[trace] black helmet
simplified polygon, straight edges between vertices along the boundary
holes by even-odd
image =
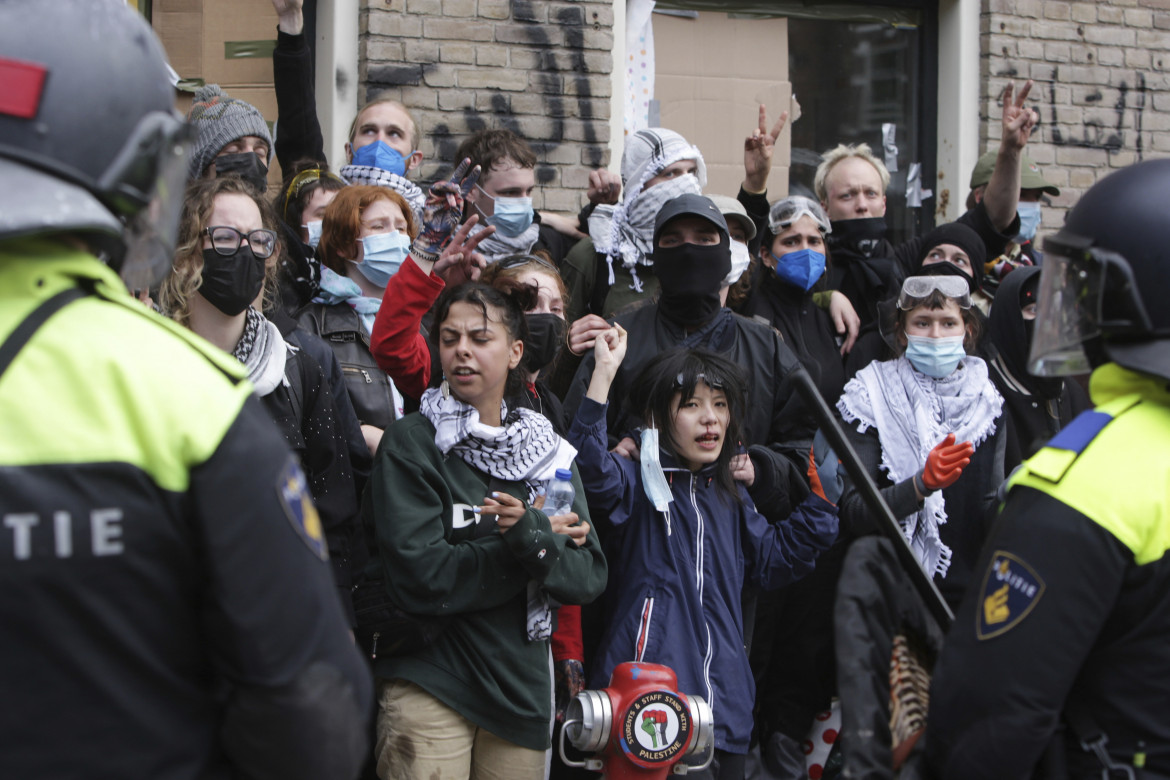
[[[185,160],[188,131],[174,107],[174,93],[163,49],[146,21],[122,0],[5,0],[0,5],[0,79],[4,84],[0,105],[0,219],[0,239],[67,232],[82,234],[116,264],[147,261],[156,276],[162,261],[169,263],[185,179]]]
[[[1111,174],[1089,189],[1067,216],[1065,228],[1044,242],[1039,307],[1029,367],[1033,374],[1048,376],[1080,373],[1109,360],[1139,372],[1170,378],[1170,246],[1165,237],[1170,188],[1170,159],[1143,162]]]

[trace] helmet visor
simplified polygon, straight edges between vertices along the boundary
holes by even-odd
[[[137,166],[140,171],[148,172],[139,185],[133,188],[145,199],[145,206],[127,219],[124,233],[125,255],[120,267],[121,276],[130,289],[151,288],[160,282],[170,270],[175,254],[178,229],[188,177],[187,165],[190,131],[187,125],[164,115],[154,115],[155,120],[145,127],[139,148],[144,163]]]
[[[1086,341],[1106,335],[1116,339],[1148,336],[1153,330],[1129,265],[1123,257],[1107,250],[1090,246],[1088,241],[1072,236],[1059,234],[1046,240],[1039,289],[1038,310],[1028,369],[1037,376],[1060,376],[1084,373],[1092,368],[1083,346]]]
[[[792,196],[778,201],[770,208],[768,224],[770,230],[775,236],[787,229],[802,216],[808,216],[813,219],[822,234],[827,234],[831,232],[830,221],[819,203],[802,196]]]
[[[1099,315],[1104,276],[1103,267],[1094,261],[1087,248],[1079,249],[1049,240],[1046,245],[1038,291],[1038,309],[1028,367],[1029,372],[1038,376],[1060,376],[1084,373],[1090,370],[1090,364],[1083,347],[1084,342],[1100,335]]]

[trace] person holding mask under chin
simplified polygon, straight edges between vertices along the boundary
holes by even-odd
[[[837,406],[846,424],[846,436],[877,483],[926,573],[933,577],[948,605],[956,608],[972,576],[1004,475],[1005,430],[1002,417],[1003,400],[988,376],[987,363],[971,355],[981,326],[973,313],[968,283],[960,276],[908,276],[898,297],[895,332],[898,355],[894,360],[872,362],[847,383]],[[874,531],[873,520],[856,486],[848,478],[840,504],[843,529],[854,536]]]

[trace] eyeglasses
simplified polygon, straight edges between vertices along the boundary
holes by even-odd
[[[936,290],[943,295],[956,301],[960,308],[967,309],[971,307],[970,290],[967,279],[956,276],[946,275],[944,276],[913,276],[905,278],[898,301],[898,307],[904,311],[909,311],[919,305]]]
[[[517,254],[504,258],[497,263],[502,270],[507,270],[517,268],[531,264],[537,264],[559,276],[559,269],[554,265],[539,255],[525,254]]]
[[[802,216],[808,216],[813,219],[822,234],[827,234],[831,232],[830,222],[824,211],[818,203],[802,196],[792,196],[781,200],[772,205],[769,215],[769,228],[772,233],[777,235],[789,227]]]
[[[204,233],[210,237],[214,249],[220,256],[230,256],[235,254],[239,249],[244,239],[246,238],[254,256],[260,259],[265,259],[271,256],[275,250],[278,237],[274,231],[266,229],[258,229],[245,234],[234,228],[226,226],[211,226],[204,229]]]

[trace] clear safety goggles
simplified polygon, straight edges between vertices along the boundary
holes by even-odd
[[[770,231],[777,235],[788,228],[802,216],[808,216],[813,219],[822,234],[827,234],[831,232],[830,221],[818,202],[802,196],[792,196],[778,201],[770,208],[768,224]]]
[[[1092,369],[1083,347],[1084,342],[1108,333],[1110,337],[1147,336],[1154,328],[1139,295],[1134,277],[1127,261],[1117,253],[1091,246],[1091,241],[1074,235],[1062,233],[1046,239],[1038,295],[1038,310],[1028,367],[1029,372],[1038,376],[1060,376],[1084,373]],[[1102,312],[1106,307],[1113,316],[1106,320]]]
[[[948,298],[953,300],[963,309],[970,309],[971,303],[969,284],[965,278],[951,275],[908,276],[903,283],[898,300],[899,309],[909,311],[923,303],[933,292],[937,291]]]

